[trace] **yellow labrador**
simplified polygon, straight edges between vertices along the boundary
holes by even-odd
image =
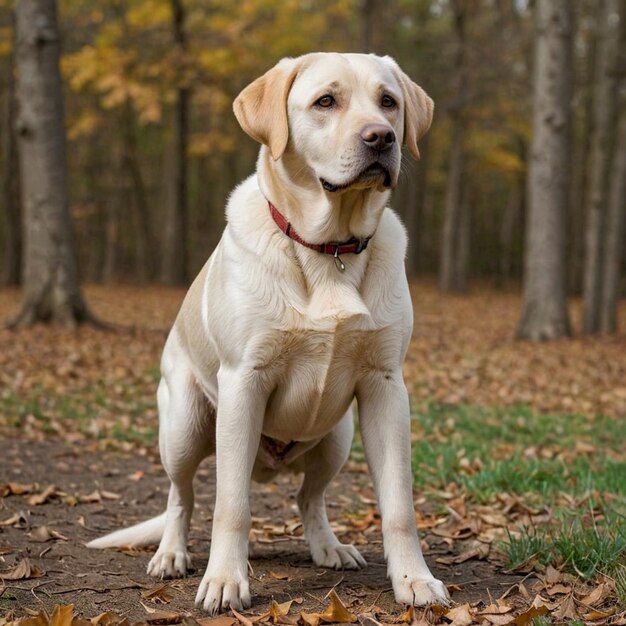
[[[383,545],[397,602],[407,604],[448,603],[447,588],[430,573],[422,554],[415,524],[412,493],[409,401],[401,369],[412,328],[412,307],[404,269],[406,233],[397,216],[386,205],[400,171],[402,141],[417,159],[417,141],[431,125],[433,101],[401,71],[393,59],[372,55],[317,53],[283,60],[243,90],[234,103],[235,114],[244,131],[262,144],[256,173],[234,189],[227,206],[228,223],[220,243],[189,290],[164,349],[158,393],[161,459],[171,481],[166,514],[91,542],[93,548],[161,543],[147,570],[158,579],[185,576],[190,564],[186,541],[194,500],[192,480],[201,460],[214,452],[217,458],[217,483],[210,558],[195,601],[212,614],[231,607],[242,609],[251,605],[247,568],[250,479],[265,480],[284,468],[305,473],[297,501],[314,563],[325,568],[360,568],[366,562],[354,546],[341,543],[330,528],[324,502],[325,489],[348,457],[353,433],[352,403],[356,397],[361,432],[382,515]]]

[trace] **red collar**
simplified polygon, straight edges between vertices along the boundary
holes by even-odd
[[[363,239],[359,239],[355,237],[343,242],[332,242],[320,244],[314,244],[307,242],[300,237],[291,224],[268,199],[269,208],[272,218],[282,232],[295,241],[306,247],[321,253],[332,255],[338,260],[339,255],[355,253],[353,254],[359,254],[368,247],[367,246],[373,235]]]

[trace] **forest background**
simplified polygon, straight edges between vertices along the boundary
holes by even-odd
[[[240,131],[230,107],[239,90],[282,58],[314,50],[367,51],[391,55],[436,100],[435,124],[422,142],[419,164],[406,157],[401,182],[391,202],[406,223],[411,242],[407,264],[410,275],[437,275],[443,291],[465,292],[476,278],[498,287],[520,285],[524,266],[524,235],[529,227],[527,171],[531,152],[534,66],[533,43],[541,29],[534,26],[534,7],[523,0],[322,0],[318,1],[138,0],[61,0],[58,7],[67,134],[70,201],[80,275],[83,281],[188,284],[214,248],[224,227],[224,205],[231,188],[253,171],[258,146]],[[624,291],[619,272],[624,263],[623,228],[623,159],[613,158],[626,151],[618,117],[624,117],[624,39],[623,0],[581,0],[571,3],[571,21],[565,33],[571,53],[561,103],[566,112],[567,156],[557,167],[567,170],[567,196],[563,207],[538,207],[538,211],[551,214],[563,233],[564,266],[556,279],[569,295],[589,291],[589,300],[600,308],[603,266],[617,267],[613,299]],[[0,7],[1,205],[1,274],[4,284],[20,284],[22,243],[15,101],[13,2],[2,0]],[[615,197],[617,222],[611,222],[610,195]],[[584,329],[595,333],[600,323],[591,321]],[[568,334],[566,326],[548,335]],[[603,330],[615,330],[615,320]],[[617,246],[606,243],[617,236]],[[541,271],[552,272],[549,262]]]

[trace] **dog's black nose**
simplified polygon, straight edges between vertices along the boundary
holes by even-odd
[[[389,149],[395,142],[395,134],[389,126],[382,124],[371,123],[366,125],[361,129],[360,136],[363,142],[368,146],[376,150],[381,151]]]

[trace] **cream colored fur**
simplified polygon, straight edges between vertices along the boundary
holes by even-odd
[[[340,543],[330,528],[324,504],[324,490],[348,457],[353,433],[352,403],[356,398],[360,428],[381,511],[385,553],[396,600],[403,604],[448,603],[446,587],[432,576],[424,560],[416,532],[411,481],[409,401],[401,370],[412,328],[412,308],[404,268],[407,234],[386,203],[400,171],[400,141],[417,157],[417,142],[432,120],[432,100],[387,56],[318,53],[283,61],[244,90],[233,105],[243,129],[262,144],[256,173],[236,188],[227,205],[228,223],[221,241],[188,292],[164,349],[158,393],[161,460],[172,482],[165,515],[89,543],[94,548],[161,541],[148,567],[149,574],[162,579],[185,575],[190,565],[186,539],[193,507],[192,479],[201,460],[211,453],[217,456],[217,488],[209,561],[195,600],[209,612],[251,606],[248,576],[249,489],[251,477],[264,481],[283,468],[305,473],[297,500],[314,562],[321,567],[360,568],[366,563],[354,546]],[[302,238],[312,243],[343,241],[352,237],[373,237],[364,253],[344,255],[345,273],[338,270],[333,257],[307,248],[284,235],[269,216],[268,199],[287,217]],[[397,140],[383,155],[365,145],[360,135],[367,124],[383,125],[395,133]],[[389,176],[362,173],[379,158]],[[270,439],[283,446],[294,441],[284,456],[277,455]],[[334,97],[333,107],[322,107],[318,100],[328,93]],[[321,181],[331,181],[339,190],[326,192]]]

